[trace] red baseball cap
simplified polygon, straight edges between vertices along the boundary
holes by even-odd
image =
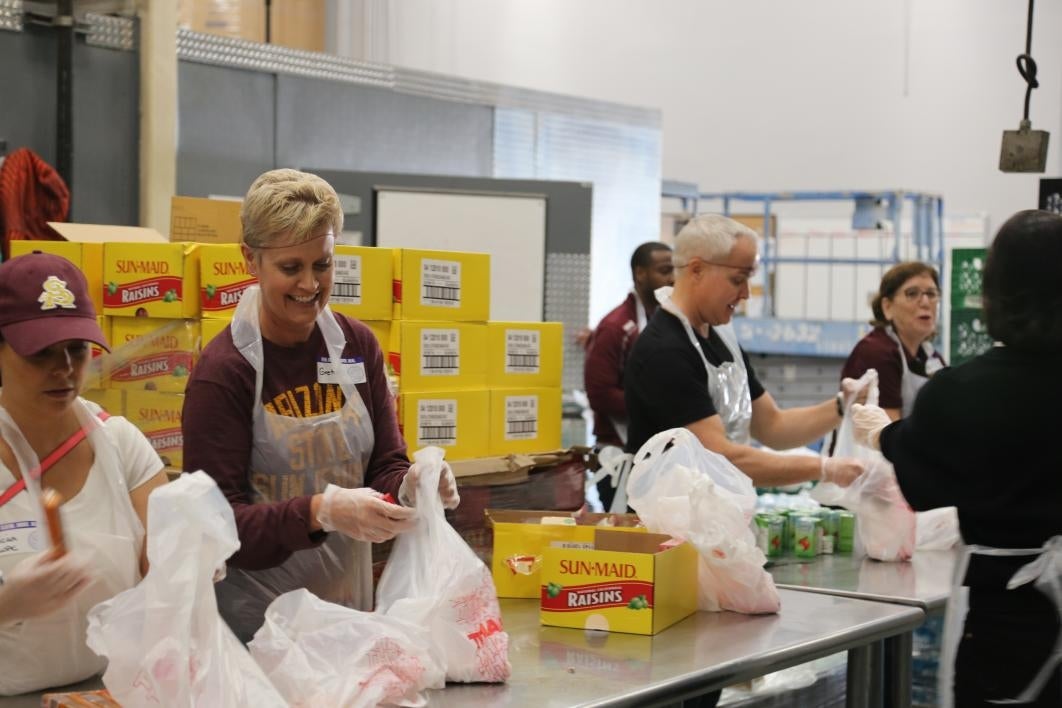
[[[34,252],[13,258],[0,264],[0,338],[21,356],[30,356],[59,342],[70,340],[81,340],[95,343],[109,351],[109,346],[98,324],[93,303],[89,295],[86,279],[73,263],[57,255]]]

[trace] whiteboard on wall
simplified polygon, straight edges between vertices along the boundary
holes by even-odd
[[[539,195],[524,196],[382,189],[376,191],[376,242],[378,246],[490,253],[491,299],[490,316],[491,320],[542,321],[544,311],[543,301],[546,227],[546,197]]]

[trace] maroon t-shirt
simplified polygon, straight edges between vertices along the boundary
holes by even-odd
[[[842,368],[841,377],[859,379],[870,367],[878,371],[879,404],[882,408],[903,409],[901,386],[902,374],[903,369],[899,357],[899,346],[889,335],[884,328],[876,327],[856,344]],[[925,376],[928,357],[924,349],[920,347],[915,358],[904,352],[909,370],[914,374]],[[946,364],[939,353],[934,352],[933,357],[939,360],[941,365]]]
[[[327,534],[310,531],[312,496],[304,495],[272,503],[254,503],[250,480],[255,373],[253,368],[234,346],[228,326],[203,351],[187,385],[183,409],[184,469],[206,471],[217,483],[233,508],[241,547],[228,561],[238,568],[257,569],[276,567],[294,552],[320,544]],[[375,436],[374,447],[365,475],[365,484],[397,498],[399,485],[410,464],[386,380],[382,354],[373,333],[363,324],[341,315],[335,315],[347,341],[342,358],[363,359],[367,381],[356,386],[369,412]],[[321,331],[316,326],[310,340],[289,348],[263,340],[264,365],[262,401],[271,412],[302,417],[337,411],[346,400],[338,384],[317,383],[317,363],[328,355]]]

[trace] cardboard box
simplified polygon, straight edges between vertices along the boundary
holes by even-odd
[[[398,379],[400,392],[473,389],[486,389],[487,373],[486,342],[487,330],[484,324],[459,322],[419,321],[397,321],[392,324],[388,352],[388,362]]]
[[[488,384],[491,388],[498,387],[560,387],[562,379],[563,341],[563,324],[558,322],[539,323],[503,322],[488,322]]]
[[[91,360],[86,368],[82,389],[105,388],[103,372],[104,363],[110,360],[104,358],[108,352],[95,343],[90,343]],[[111,331],[111,318],[104,316],[97,316],[97,322],[108,344],[114,347]]]
[[[489,391],[483,389],[471,390],[400,393],[398,411],[400,427],[411,459],[414,451],[429,445],[434,445],[443,448],[447,460],[454,460],[479,457],[486,455],[488,440],[487,430],[489,403]]]
[[[697,553],[689,543],[682,543],[660,551],[661,544],[672,541],[671,536],[650,533],[638,534],[598,529],[595,533],[593,550],[550,546],[544,549],[541,576],[540,623],[547,625],[652,635],[659,632],[695,612],[697,608]]]
[[[199,347],[200,322],[192,320],[174,320],[128,317],[115,317],[111,323],[113,350],[103,372],[106,387],[111,388],[148,390],[183,394]]]
[[[333,286],[328,305],[336,312],[361,320],[390,320],[392,313],[392,299],[394,258],[393,249],[336,245],[333,258],[334,268]]]
[[[200,330],[199,351],[205,349],[208,343],[224,330],[230,323],[231,319],[203,319],[200,323]]]
[[[240,216],[242,202],[233,200],[214,199],[179,196],[173,196],[171,200],[170,239],[174,242],[196,242],[214,244],[238,244],[242,242],[242,227]]]
[[[394,249],[394,283],[393,294],[394,304],[393,319],[465,321],[485,322],[489,319],[490,305],[490,260],[488,254],[408,249]]]
[[[125,391],[125,417],[138,428],[148,439],[166,466],[181,469],[183,464],[183,436],[181,423],[184,395],[180,394],[138,390]]]
[[[488,525],[493,526],[493,550],[491,564],[493,579],[499,597],[535,598],[540,596],[542,583],[540,574],[544,550],[554,544],[591,546],[599,523],[610,522],[613,528],[629,531],[646,532],[634,514],[587,513],[576,516],[574,512],[488,509],[484,513]],[[568,517],[575,519],[575,525],[542,524],[543,517]]]
[[[547,452],[557,449],[561,446],[561,388],[507,388],[491,390],[490,437],[488,444],[488,454],[493,456],[514,453]]]
[[[115,243],[107,242],[104,247],[104,315],[173,318],[199,317],[199,243]]]
[[[256,277],[249,272],[239,244],[204,244],[199,247],[200,287],[200,305],[202,319],[231,319],[240,298],[247,287],[258,282]]]
[[[120,704],[112,698],[108,691],[104,689],[99,690],[56,693],[44,693],[41,698],[40,705],[44,708],[121,708]]]
[[[124,415],[124,391],[117,389],[92,388],[83,390],[80,394],[81,397],[95,403],[112,415]]]

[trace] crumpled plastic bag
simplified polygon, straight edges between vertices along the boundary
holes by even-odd
[[[88,616],[87,645],[109,661],[102,681],[116,701],[128,708],[144,706],[191,707],[235,706],[280,707],[288,705],[218,614],[213,584],[214,575],[222,570],[226,559],[240,548],[232,509],[211,478],[201,471],[186,475],[151,492],[148,504],[147,553],[151,568],[140,584],[91,609]]]
[[[443,688],[445,682],[442,657],[433,656],[427,629],[397,617],[359,611],[321,600],[304,588],[286,593],[276,598],[267,609],[264,623],[249,644],[250,652],[280,693],[293,705],[360,708],[386,704],[413,706],[425,705],[427,699],[419,692],[426,688]]]
[[[921,550],[947,550],[961,542],[961,538],[956,507],[942,507],[916,513],[916,549]]]
[[[818,484],[810,495],[822,504],[845,507],[856,514],[856,530],[859,541],[869,557],[882,561],[905,561],[910,559],[915,549],[916,527],[915,514],[903,496],[898,484],[892,464],[879,452],[856,443],[850,407],[848,407],[837,433],[834,455],[838,457],[848,457],[862,460],[866,470],[852,484],[844,488],[832,483]],[[860,387],[869,386],[868,403],[877,404],[877,372],[871,368],[859,381]]]
[[[428,628],[433,653],[444,658],[446,680],[459,682],[505,682],[512,672],[508,658],[508,634],[504,632],[496,591],[490,571],[446,520],[438,491],[438,482],[444,454],[440,447],[426,447],[413,454],[421,470],[416,494],[417,526],[397,537],[377,589],[377,611]]]
[[[627,487],[628,501],[648,530],[688,540],[698,551],[698,608],[705,611],[729,610],[750,614],[774,613],[780,610],[780,599],[772,578],[764,569],[766,558],[757,545],[749,523],[755,511],[756,494],[751,480],[724,457],[706,449],[689,429],[677,428],[659,433],[648,440],[637,453]]]

